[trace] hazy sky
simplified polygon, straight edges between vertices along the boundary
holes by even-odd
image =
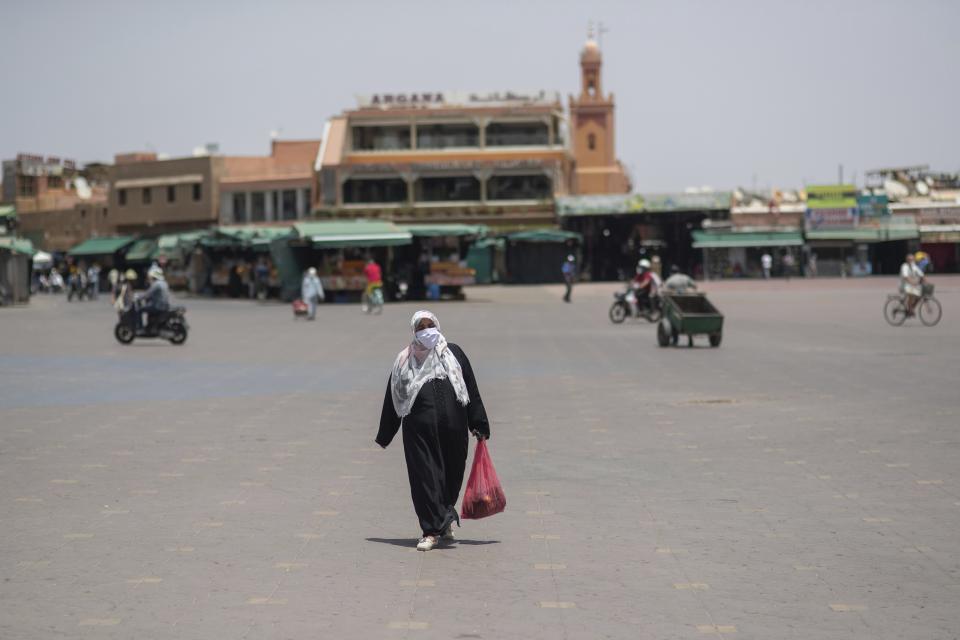
[[[108,162],[116,152],[148,149],[181,156],[207,142],[218,142],[224,154],[266,153],[271,129],[280,129],[282,137],[319,137],[326,118],[355,105],[355,94],[395,91],[545,89],[571,93],[578,89],[578,56],[590,19],[604,22],[604,89],[616,93],[618,152],[640,191],[676,190],[689,186],[800,186],[804,183],[835,181],[840,162],[848,179],[878,166],[925,163],[942,170],[960,170],[960,2],[945,0],[726,1],[722,0],[613,2],[419,1],[265,2],[223,1],[3,2],[0,8],[0,158],[10,158],[20,151]]]

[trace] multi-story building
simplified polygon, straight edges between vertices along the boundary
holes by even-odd
[[[316,208],[321,217],[370,217],[406,222],[455,222],[484,223],[500,227],[552,224],[554,220],[554,195],[568,193],[572,157],[566,142],[566,122],[558,93],[534,92],[472,93],[438,92],[369,95],[359,98],[359,106],[327,121],[316,162],[317,194]]]
[[[219,216],[221,224],[271,223],[298,220],[308,217],[312,210],[313,167],[320,145],[320,140],[306,140],[290,141],[272,140],[270,156],[227,156],[223,158],[223,172],[220,179]]]
[[[219,181],[223,173],[223,157],[211,155],[160,160],[152,153],[118,154],[109,173],[110,185],[109,206],[111,222],[116,232],[121,234],[158,233],[206,227],[217,223],[219,214]]]

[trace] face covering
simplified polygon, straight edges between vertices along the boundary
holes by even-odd
[[[433,349],[439,340],[441,333],[436,327],[429,327],[415,333],[415,335],[417,340],[420,344],[428,349]]]

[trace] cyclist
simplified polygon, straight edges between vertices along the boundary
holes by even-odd
[[[904,262],[901,266],[900,273],[900,289],[902,293],[906,295],[907,318],[914,316],[914,310],[922,295],[922,285],[924,273],[916,263],[914,254],[908,253]]]

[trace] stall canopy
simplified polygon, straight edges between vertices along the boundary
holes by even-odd
[[[228,247],[242,249],[251,249],[259,251],[269,251],[270,244],[274,239],[292,236],[292,229],[288,226],[258,226],[237,225],[233,226],[219,226],[199,240],[202,245],[212,247]]]
[[[127,250],[124,256],[125,261],[129,263],[140,262],[148,262],[154,258],[157,254],[158,243],[156,239],[150,238],[143,238],[133,243]]]
[[[800,231],[750,232],[724,231],[720,232],[693,231],[693,248],[698,249],[731,248],[801,246],[805,243]]]
[[[206,230],[199,230],[173,234],[167,234],[160,236],[157,240],[157,255],[166,257],[169,260],[183,260],[185,254],[193,250],[196,244],[213,232]]]
[[[412,241],[412,233],[390,222],[365,220],[355,220],[351,221],[330,221],[302,222],[294,225],[295,232],[298,237],[309,240],[315,248],[375,247],[409,245]]]
[[[810,229],[806,231],[806,237],[808,241],[847,241],[855,243],[872,243],[916,239],[920,236],[918,227],[914,221],[899,219],[871,225],[863,224],[850,228],[826,229]]]
[[[452,237],[475,236],[485,236],[489,228],[485,225],[479,225],[457,224],[451,223],[449,224],[421,224],[397,225],[400,229],[410,232],[413,237]]]
[[[555,243],[563,243],[572,240],[582,242],[582,235],[576,232],[553,229],[539,229],[516,232],[507,235],[506,239],[511,242]]]
[[[133,243],[135,239],[129,236],[108,236],[91,238],[79,244],[69,251],[67,255],[74,256],[110,255],[124,248]]]
[[[0,247],[12,251],[10,252],[31,256],[35,255],[35,250],[32,243],[29,239],[10,236],[0,236]]]
[[[15,207],[11,205],[0,205],[0,227],[11,227],[10,222],[16,220],[17,216]]]

